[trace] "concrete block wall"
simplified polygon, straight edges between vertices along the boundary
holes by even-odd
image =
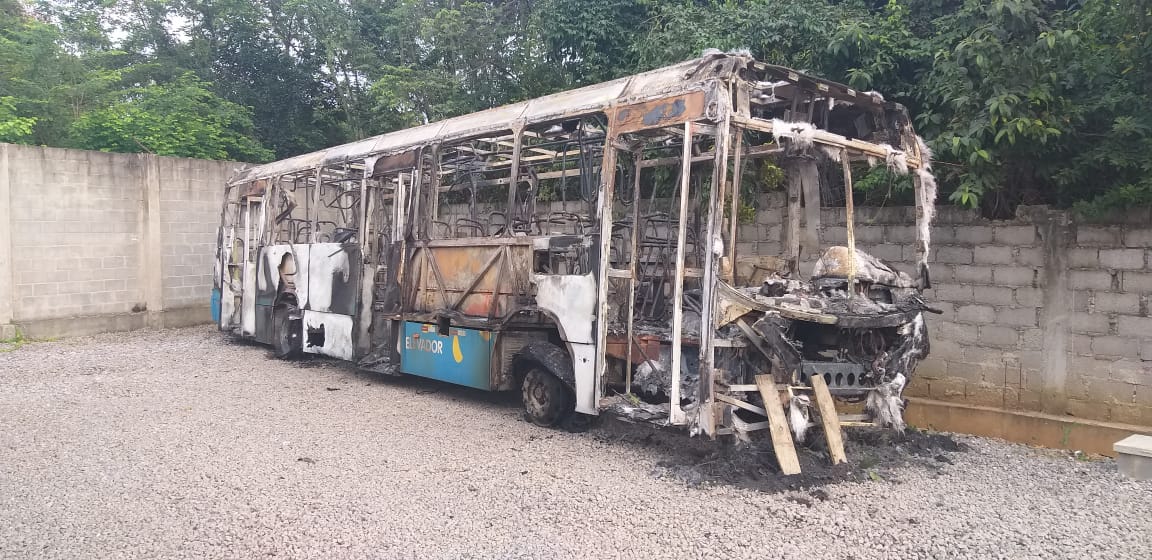
[[[30,337],[51,337],[207,320],[215,237],[225,180],[240,164],[153,156],[148,154],[121,154],[16,145],[0,144],[0,323],[7,332],[17,325]]]
[[[143,170],[139,159],[97,152],[10,146],[8,150],[9,204],[10,209],[13,318],[23,321],[72,316],[126,313],[144,301],[140,276],[140,235],[143,199]]]
[[[932,348],[930,357],[921,364],[908,390],[908,395],[1014,410],[1022,410],[1141,425],[1152,425],[1152,319],[1148,305],[1152,294],[1152,222],[1144,211],[1102,223],[1080,223],[1067,214],[1042,207],[1022,207],[1013,220],[985,220],[972,211],[941,206],[933,226],[930,259],[932,287],[924,297],[944,313],[927,316]],[[915,274],[914,209],[908,207],[858,208],[855,232],[858,247],[910,274]],[[782,195],[762,195],[756,223],[739,227],[738,254],[775,254],[785,239],[778,225],[786,212]],[[824,246],[846,243],[845,210],[825,207],[821,214],[820,242]],[[802,262],[801,271],[811,271],[812,259]]]
[[[912,396],[1152,426],[1152,217],[1145,212],[1098,223],[1076,222],[1067,213],[1024,207],[1013,220],[990,221],[964,210],[942,206],[932,232],[932,289],[925,294],[944,314],[927,316],[933,353],[920,367],[907,391]],[[116,154],[0,144],[0,337],[8,337],[17,324],[30,336],[43,337],[207,321],[216,230],[224,181],[241,164],[127,154]],[[908,207],[858,208],[855,232],[859,248],[914,273],[914,211]],[[786,200],[778,193],[761,196],[755,219],[738,227],[737,255],[783,255]],[[827,208],[821,212],[820,245],[844,244],[846,237],[844,209]],[[466,205],[443,208],[446,222],[467,215]],[[811,255],[801,269],[811,271]]]
[[[1012,410],[1031,411],[1096,420],[1152,426],[1152,316],[1148,305],[1152,294],[1152,218],[1147,213],[1118,217],[1106,223],[1079,223],[1067,213],[1040,207],[1023,207],[1012,220],[985,220],[972,211],[942,205],[934,222],[929,260],[933,286],[924,297],[943,311],[941,315],[927,314],[932,354],[920,365],[906,393],[911,396]],[[854,232],[859,248],[914,276],[916,251],[915,210],[910,207],[858,207]],[[779,192],[760,195],[754,220],[738,225],[737,256],[783,255],[786,241],[783,227],[787,213],[785,197]],[[846,244],[845,209],[823,208],[819,233],[821,247]],[[467,215],[466,205],[444,209],[448,220]],[[809,274],[817,254],[803,256],[800,271]]]
[[[159,188],[162,288],[163,303],[166,309],[201,306],[210,298],[217,229],[220,218],[224,184],[235,169],[237,164],[184,158],[164,158],[169,160],[159,168]]]

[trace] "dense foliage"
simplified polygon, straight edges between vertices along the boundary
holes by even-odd
[[[1023,202],[1099,209],[1152,202],[1152,3],[1142,0],[247,0],[0,0],[0,141],[257,161],[283,157],[383,132],[611,78],[696,56],[703,48],[746,49],[758,58],[814,72],[907,104],[935,152],[945,189],[953,201],[1002,215]],[[904,183],[878,175],[862,181],[863,189]]]

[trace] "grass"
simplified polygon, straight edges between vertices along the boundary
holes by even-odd
[[[14,337],[6,339],[0,339],[0,352],[10,352],[18,349],[24,345],[28,341],[20,330],[16,328],[16,333]]]

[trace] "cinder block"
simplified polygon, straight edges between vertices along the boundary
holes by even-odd
[[[1111,404],[1115,403],[1124,404],[1134,404],[1134,390],[1131,384],[1109,379],[1090,378],[1085,385],[1085,398],[1088,402]],[[1107,360],[1096,360],[1103,361],[1106,365]]]
[[[993,268],[987,266],[973,265],[957,265],[954,270],[955,281],[962,283],[991,284],[993,279]]]
[[[758,240],[760,236],[759,231],[759,226],[748,224],[740,224],[737,229],[737,241],[753,241]]]
[[[1023,349],[1038,350],[1043,348],[1043,330],[1039,328],[1025,328],[1021,330],[1021,336],[1020,347]]]
[[[820,214],[821,224],[842,224],[846,222],[846,208],[829,208],[821,208]]]
[[[762,207],[756,210],[754,222],[758,225],[768,225],[780,223],[782,214],[780,210],[775,208],[766,208]]]
[[[1067,295],[1071,304],[1071,308],[1076,311],[1087,312],[1095,311],[1094,302],[1096,292],[1089,290],[1069,290]]]
[[[993,279],[993,283],[1000,285],[1011,286],[1035,286],[1038,282],[1038,275],[1036,270],[1032,268],[1009,266],[1001,266],[992,268]]]
[[[1043,369],[1044,365],[1044,353],[1038,350],[1023,350],[1016,353],[1021,369],[1027,371],[1039,371]],[[1021,385],[1025,383],[1025,379],[1021,379]]]
[[[978,342],[982,344],[1004,348],[1013,348],[1017,347],[1019,340],[1019,332],[1012,328],[995,325],[981,325],[979,329]]]
[[[1092,420],[1107,420],[1109,406],[1102,404],[1079,399],[1069,399],[1066,404],[1066,413],[1070,416]]]
[[[936,226],[930,228],[930,240],[932,244],[954,245],[958,243],[956,236],[956,226]]]
[[[992,242],[993,238],[993,228],[986,226],[978,226],[972,225],[970,226],[956,226],[955,238],[957,242],[972,245],[988,244]]]
[[[1152,229],[1134,229],[1125,232],[1123,241],[1125,246],[1130,247],[1143,248],[1152,247]]]
[[[1043,304],[1043,292],[1040,288],[1024,287],[1019,287],[1014,289],[1014,296],[1017,305],[1024,307],[1041,307]]]
[[[1138,294],[1105,292],[1095,292],[1093,299],[1093,303],[1096,310],[1102,312],[1114,312],[1131,315],[1136,315],[1139,313],[1140,299]],[[1152,332],[1148,334],[1152,337]]]
[[[929,390],[931,398],[942,400],[950,400],[954,401],[961,400],[965,397],[965,389],[967,382],[963,379],[950,377],[944,379],[935,380],[929,381]],[[950,376],[953,369],[953,363],[948,363],[948,369]]]
[[[913,379],[921,378],[926,379],[940,379],[946,376],[947,369],[946,364],[943,359],[929,358],[920,363],[917,367],[913,375]]]
[[[1034,244],[1036,239],[1036,230],[1035,226],[995,226],[994,238],[997,243],[1012,246],[1029,246]]]
[[[1038,314],[1036,308],[997,308],[995,320],[998,324],[1035,327],[1038,323]]]
[[[890,243],[912,243],[916,241],[916,230],[915,226],[886,226],[886,232],[885,239]]]
[[[1122,231],[1120,227],[1101,227],[1080,225],[1077,229],[1076,238],[1076,244],[1083,246],[1098,246],[1113,247],[1119,244],[1122,236]]]
[[[115,256],[113,257],[105,257],[101,259],[101,264],[102,268],[122,268],[126,266],[126,262],[125,257]]]
[[[975,247],[974,256],[974,262],[984,264],[1013,264],[1012,247],[989,245],[983,245]]]
[[[1152,406],[1114,404],[1110,406],[1110,415],[1109,419],[1114,422],[1139,425],[1147,425],[1152,424]]]
[[[932,296],[934,299],[953,302],[974,302],[974,287],[971,285],[937,283],[933,285],[933,292]]]
[[[829,227],[824,227],[821,232],[821,238],[823,243],[830,245],[841,245],[846,243],[847,237],[846,228],[842,226],[831,226]]]
[[[944,205],[938,207],[936,221],[942,224],[969,224],[982,221],[975,210],[956,206]]]
[[[976,286],[973,288],[974,296],[973,301],[997,306],[1014,304],[1013,290],[1012,288],[997,286]]]
[[[936,249],[935,262],[955,264],[971,264],[973,261],[973,250],[967,247],[949,246],[941,246]]]
[[[1101,266],[1114,269],[1133,270],[1139,270],[1145,268],[1145,251],[1142,249],[1101,249],[1099,255],[1099,261]]]
[[[941,328],[941,338],[954,341],[961,344],[967,344],[976,343],[978,336],[978,327],[971,325],[948,321],[940,322]]]
[[[962,358],[962,348],[960,344],[952,340],[947,339],[931,340],[931,347],[930,356],[942,360],[958,360]]]
[[[1132,359],[1121,359],[1112,360],[1109,365],[1108,378],[1111,381],[1126,384],[1134,393],[1137,387],[1152,385],[1152,371],[1146,365],[1139,361]],[[1138,402],[1135,394],[1133,394],[1133,402]],[[1101,356],[1102,359],[1110,359],[1107,357]]]
[[[1074,334],[1068,337],[1068,345],[1075,356],[1092,356],[1092,337],[1087,335]]]
[[[1127,292],[1144,293],[1152,293],[1152,274],[1127,271],[1122,272],[1122,279],[1123,291]]]
[[[17,271],[16,284],[44,284],[51,283],[62,277],[62,274],[56,271],[47,271],[34,270],[30,271]]]
[[[903,260],[903,246],[894,244],[881,244],[870,248],[869,254],[875,257],[886,261],[897,262]]]
[[[1120,315],[1117,319],[1117,334],[1124,336],[1129,336],[1145,338],[1152,337],[1152,318],[1126,315]]]
[[[996,312],[991,306],[973,304],[969,305],[958,306],[956,311],[957,319],[962,322],[979,323],[993,323],[996,319]]]
[[[1003,407],[1004,403],[1004,388],[1002,384],[996,384],[981,382],[979,383],[971,383],[967,385],[965,398],[967,403],[983,406]]]
[[[1118,278],[1105,271],[1093,270],[1075,270],[1069,272],[1069,284],[1071,288],[1082,290],[1092,290],[1107,291],[1112,290],[1117,279]]]
[[[1097,356],[1106,356],[1122,358],[1139,359],[1139,340],[1135,339],[1112,336],[1099,336],[1091,338],[1091,353]]]
[[[1080,247],[1072,248],[1068,253],[1068,265],[1075,268],[1095,268],[1099,266],[1100,262],[1099,256],[1100,250],[1096,248],[1089,248]]]
[[[1103,314],[1094,314],[1075,312],[1069,317],[1069,327],[1072,332],[1084,334],[1107,334],[1110,332],[1109,319],[1107,315]]]

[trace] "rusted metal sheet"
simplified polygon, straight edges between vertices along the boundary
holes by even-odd
[[[249,197],[263,197],[267,190],[268,180],[264,179],[260,179],[246,184],[243,189],[242,193],[242,197],[246,198]]]
[[[618,107],[613,114],[614,131],[619,134],[675,125],[701,118],[705,110],[705,94],[701,91],[696,91],[685,94]]]
[[[641,364],[647,360],[659,360],[661,339],[656,336],[638,336],[631,346],[631,355],[629,356],[627,339],[616,335],[609,335],[606,341],[606,352],[608,356],[618,359],[627,360],[634,364]]]
[[[373,170],[373,176],[378,176],[393,172],[414,168],[417,164],[419,149],[414,149],[402,153],[381,157],[377,160]]]
[[[456,244],[432,245],[421,248],[415,261],[420,270],[414,311],[432,313],[457,313],[472,317],[503,317],[513,309],[517,298],[524,295],[527,289],[532,247],[526,244],[484,244],[485,240],[477,239],[475,247]]]

